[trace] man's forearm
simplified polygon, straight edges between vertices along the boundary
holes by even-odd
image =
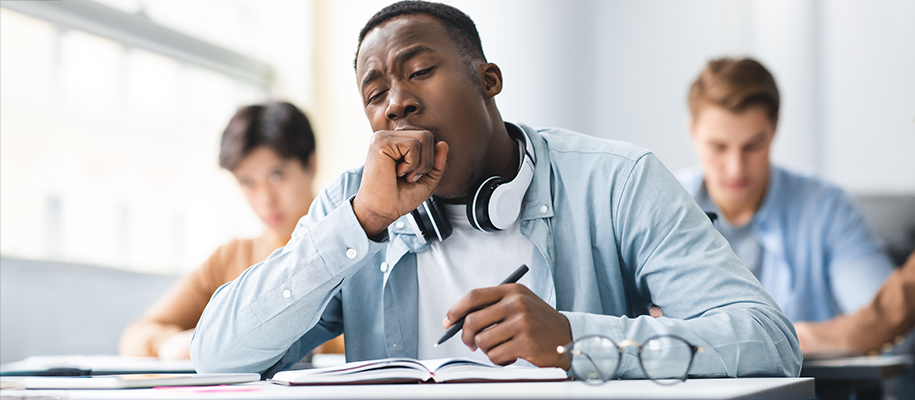
[[[906,263],[887,278],[871,303],[851,315],[841,316],[822,324],[810,324],[809,328],[816,336],[834,338],[838,346],[865,352],[877,351],[883,347],[892,344],[898,336],[906,334],[915,328],[915,254],[912,254]]]
[[[297,341],[317,324],[327,306],[345,279],[359,270],[367,258],[384,246],[370,241],[360,227],[348,200],[325,217],[297,233],[285,248],[274,252],[267,260],[248,269],[238,278],[217,290],[201,317],[191,347],[191,355],[198,372],[264,372],[282,358]],[[311,349],[297,349],[306,352]]]
[[[646,315],[636,318],[606,316],[582,313],[563,313],[569,318],[575,339],[590,334],[600,334],[609,337],[620,344],[623,340],[633,340],[641,344],[651,336],[666,334],[677,335],[694,345],[703,347],[704,351],[696,354],[689,372],[690,376],[712,377],[769,376],[782,376],[795,377],[799,375],[802,357],[789,323],[778,316],[777,311],[765,305],[740,305],[728,306],[712,310],[697,318],[685,320],[664,317],[654,318]],[[628,362],[624,358],[619,375],[624,378],[646,378],[633,351],[625,351],[623,357],[632,357]]]

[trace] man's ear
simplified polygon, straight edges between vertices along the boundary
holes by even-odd
[[[311,173],[312,177],[316,175],[317,160],[317,156],[316,151],[313,151],[309,158],[307,170]]]
[[[482,76],[481,85],[482,92],[485,98],[492,98],[501,92],[503,84],[502,74],[500,68],[495,63],[484,63],[480,65],[480,72]]]

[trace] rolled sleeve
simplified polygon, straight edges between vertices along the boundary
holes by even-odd
[[[323,193],[312,207],[310,213],[300,222],[287,246],[277,250],[264,261],[248,269],[235,280],[219,288],[210,300],[198,324],[191,346],[191,355],[198,372],[254,372],[263,373],[282,360],[296,359],[312,349],[298,342],[313,329],[326,329],[318,324],[325,310],[345,280],[354,275],[366,264],[366,260],[385,248],[385,243],[375,242],[369,239],[356,218],[350,201],[341,201],[334,208],[327,193]]]

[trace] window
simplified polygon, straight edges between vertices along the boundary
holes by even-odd
[[[26,7],[61,7],[38,4],[55,2],[4,2],[0,15],[0,214],[0,252],[3,256],[89,264],[149,272],[170,273],[185,272],[198,266],[217,246],[234,237],[254,237],[264,228],[247,204],[231,174],[218,168],[218,149],[222,130],[239,105],[265,101],[270,96],[267,74],[248,79],[216,61],[198,62],[180,57],[180,51],[152,51],[129,40],[99,36],[51,18],[34,17],[35,13],[12,10],[24,3]],[[255,24],[245,20],[244,2],[219,2],[220,8],[209,2],[193,2],[192,6],[224,9],[226,24],[200,24],[210,31],[185,31],[216,52],[223,48],[205,41],[217,37],[231,44]],[[152,20],[179,15],[187,2],[156,2],[156,9],[143,1],[107,1],[89,4],[100,12],[131,17],[140,10]],[[254,43],[241,43],[224,54],[251,49]],[[177,29],[189,25],[186,19],[170,23]],[[228,28],[237,36],[219,33]]]

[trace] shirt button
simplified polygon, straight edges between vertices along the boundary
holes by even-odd
[[[383,272],[386,272],[388,269],[388,264],[386,262],[382,262],[380,266],[380,270]]]
[[[395,225],[398,229],[403,228],[404,226],[404,222],[402,221],[397,221]]]
[[[348,259],[353,259],[357,256],[357,252],[356,250],[352,248],[348,248],[346,252],[346,257],[350,258]]]
[[[548,206],[544,205],[543,204],[540,208],[540,212],[544,214],[546,214],[547,213],[549,209]]]
[[[284,298],[288,298],[292,295],[291,294],[290,290],[287,289],[282,292]]]

